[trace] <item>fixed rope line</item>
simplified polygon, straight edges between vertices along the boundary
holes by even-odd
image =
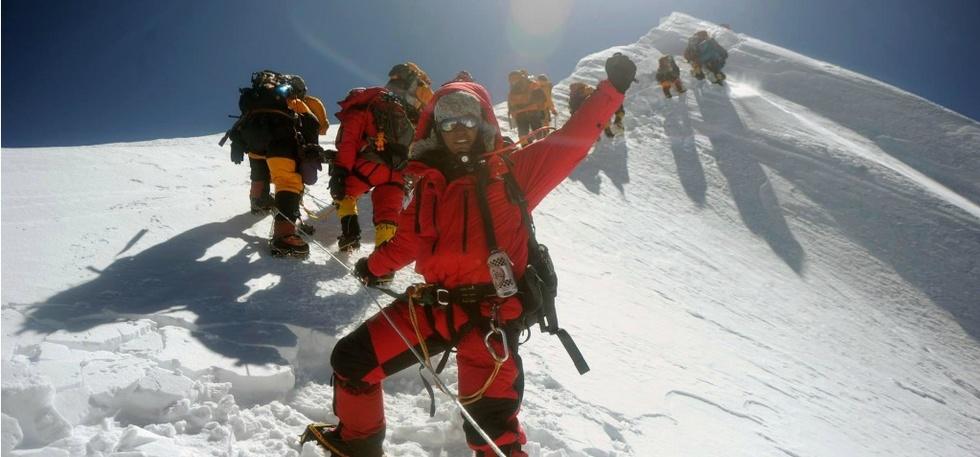
[[[382,315],[420,364],[426,367],[433,377],[437,387],[453,399],[454,403],[458,406],[463,416],[493,450],[498,457],[507,457],[503,452],[468,412],[458,395],[452,393],[436,371],[427,363],[402,332],[377,298],[369,292],[367,285],[358,281],[363,291],[372,299]],[[274,208],[275,214],[290,222],[307,241],[324,251],[334,260],[344,267],[353,276],[354,270],[336,256],[328,249],[304,231],[294,222],[283,214],[278,208]],[[394,293],[385,289],[378,289],[390,296]],[[395,298],[399,298],[396,294]]]

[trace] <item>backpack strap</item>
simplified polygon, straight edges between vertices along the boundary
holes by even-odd
[[[511,164],[509,159],[505,157],[504,162],[507,166],[507,172],[502,175],[507,193],[510,200],[520,208],[522,221],[528,231],[528,248],[529,262],[532,256],[539,256],[541,252],[541,247],[536,238],[536,230],[527,202],[525,195],[511,172]],[[557,311],[555,306],[547,306],[547,301],[540,311],[540,315],[538,321],[541,331],[546,333],[555,334],[559,331],[563,331],[558,324]]]
[[[491,212],[489,206],[486,195],[486,190],[489,179],[489,171],[484,167],[479,167],[477,174],[477,185],[478,203],[485,235],[486,244],[489,252],[493,252],[499,249],[493,227]]]
[[[557,311],[553,299],[542,300],[542,307],[538,321],[541,331],[558,337],[580,374],[584,374],[591,369],[569,333],[558,326]],[[506,171],[502,176],[509,199],[520,208],[522,221],[528,231],[528,261],[533,256],[541,256],[542,248],[537,241],[535,228],[525,195],[513,175],[512,170],[513,164],[509,157],[500,156],[506,167]],[[489,177],[489,171],[484,167],[480,167],[477,180],[478,192],[478,200],[481,212],[487,245],[491,252],[496,248],[496,241],[486,192],[486,188]]]

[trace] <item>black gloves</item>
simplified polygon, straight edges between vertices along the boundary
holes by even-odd
[[[301,153],[301,157],[303,161],[309,161],[313,162],[322,163],[321,158],[324,152],[323,148],[317,144],[307,144],[302,147]]]
[[[353,269],[353,275],[361,282],[369,287],[374,287],[386,283],[382,279],[377,276],[373,275],[368,267],[368,258],[364,257],[357,261]]]
[[[338,151],[331,149],[321,150],[320,155],[320,159],[321,163],[325,163],[332,164],[336,157],[338,153]]]
[[[605,69],[609,80],[616,89],[621,93],[625,93],[635,79],[637,69],[635,64],[626,56],[618,52],[606,60],[605,65]]]
[[[332,166],[330,173],[329,188],[331,197],[336,201],[343,200],[346,196],[346,187],[345,182],[349,173],[346,169],[335,166]]]
[[[230,156],[232,163],[238,164],[242,163],[244,159],[245,151],[243,147],[239,144],[233,141],[231,145],[231,152]]]

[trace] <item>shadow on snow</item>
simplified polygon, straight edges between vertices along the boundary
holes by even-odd
[[[624,185],[630,182],[628,166],[628,148],[623,134],[610,138],[606,137],[605,133],[602,133],[590,153],[583,162],[578,165],[570,176],[572,180],[581,182],[589,191],[595,194],[600,194],[601,179],[598,173],[603,172],[622,195],[624,191]]]
[[[728,96],[707,92],[696,85],[690,89],[696,98],[701,111],[703,124],[697,129],[709,137],[713,150],[712,154],[721,173],[728,182],[730,192],[743,222],[751,232],[763,238],[775,253],[798,274],[803,273],[805,253],[788,226],[779,203],[764,169],[752,153],[757,147],[752,132],[745,127]]]
[[[705,123],[696,127],[711,139],[719,168],[728,180],[743,218],[753,231],[761,230],[769,243],[791,266],[802,259],[802,252],[780,216],[775,219],[775,198],[759,162],[786,180],[830,215],[838,229],[880,261],[891,266],[899,276],[946,310],[973,339],[980,340],[980,309],[976,300],[980,293],[980,224],[974,217],[936,198],[906,195],[905,183],[894,183],[870,173],[867,168],[841,163],[819,151],[808,151],[786,139],[756,134],[744,128],[728,96],[704,93],[698,99]],[[905,310],[920,313],[922,326],[942,328],[940,320],[920,310]],[[754,100],[745,100],[746,109],[755,109]]]
[[[33,305],[26,310],[28,319],[20,332],[30,330],[49,333],[58,330],[81,332],[104,323],[127,320],[168,310],[188,310],[198,317],[189,326],[194,336],[206,347],[241,364],[286,363],[275,347],[296,347],[299,339],[289,325],[313,329],[327,329],[329,334],[357,319],[371,300],[363,292],[352,295],[342,293],[318,294],[318,283],[345,277],[348,271],[329,258],[324,264],[270,257],[266,239],[247,234],[246,230],[254,225],[259,216],[243,214],[222,222],[210,223],[191,229],[135,255],[118,259],[100,272],[97,278],[56,294],[44,302]],[[229,237],[243,239],[247,244],[231,257],[223,260],[218,257],[202,258],[208,249]],[[330,248],[337,231],[335,219],[327,216],[314,237]],[[279,282],[265,278],[272,286],[254,291],[248,282],[273,274]],[[160,322],[188,326],[164,317]],[[141,237],[145,230],[135,235]]]

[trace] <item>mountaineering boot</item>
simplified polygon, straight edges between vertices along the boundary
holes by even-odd
[[[715,79],[714,83],[717,84],[722,85],[722,84],[726,78],[725,74],[721,72],[716,72],[714,73]]]
[[[310,441],[314,441],[329,452],[331,457],[383,457],[382,445],[386,431],[383,429],[368,437],[354,440],[342,440],[340,432],[340,426],[322,423],[313,423],[308,425],[306,429],[300,438],[300,444]]]
[[[342,216],[340,221],[342,233],[338,238],[338,249],[343,252],[352,252],[358,250],[360,247],[360,229],[358,220],[358,216],[355,214],[353,215]]]
[[[662,88],[665,95],[668,99],[672,98],[672,97],[669,86],[663,86]]]
[[[269,181],[252,181],[249,195],[252,214],[259,214],[271,211],[275,204],[275,200],[269,192]]]
[[[290,221],[276,218],[274,224],[274,229],[272,238],[270,241],[270,251],[273,256],[280,257],[290,257],[302,259],[306,259],[309,254],[309,246],[296,232],[296,226]]]
[[[275,196],[276,202],[274,209],[275,213],[272,238],[270,240],[270,250],[273,256],[285,256],[305,259],[309,253],[309,245],[296,233],[296,226],[293,221],[299,221],[299,205],[302,197],[299,193],[283,190],[277,192]]]
[[[521,447],[519,443],[512,443],[507,445],[498,446],[505,456],[510,457],[528,457],[528,454],[521,450]],[[473,457],[495,457],[496,453],[491,450],[487,451],[476,451]]]

